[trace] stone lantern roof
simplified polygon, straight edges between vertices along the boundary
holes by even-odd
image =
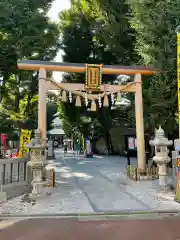
[[[155,133],[155,137],[154,140],[152,140],[149,142],[151,146],[169,146],[173,144],[173,141],[171,140],[167,140],[169,139],[165,137],[165,133],[163,129],[162,130],[161,126],[159,126],[159,130],[158,128]]]
[[[32,140],[31,138],[31,142],[27,144],[26,143],[26,147],[30,149],[34,149],[39,148],[37,149],[41,148],[45,148],[49,146],[46,142],[47,141],[43,141],[41,138],[41,131],[38,129],[36,129],[35,132],[35,136]]]
[[[161,128],[161,126],[158,127],[160,128],[156,130],[155,136],[158,138],[164,138],[165,134],[164,130]]]

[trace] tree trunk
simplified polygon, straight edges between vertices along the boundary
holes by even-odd
[[[32,94],[30,92],[28,93],[27,104],[24,111],[24,115],[28,115],[30,108],[32,98]]]
[[[108,153],[114,153],[114,151],[111,138],[111,134],[108,132],[106,132],[105,138],[106,144],[107,150],[108,148]]]
[[[21,74],[15,76],[16,78],[17,84],[15,94],[15,99],[14,103],[15,101],[14,108],[14,112],[19,113],[20,111],[20,106],[19,108],[21,96],[19,88],[20,88],[20,84],[22,79],[22,77]]]

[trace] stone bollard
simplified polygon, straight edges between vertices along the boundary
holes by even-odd
[[[52,167],[52,169],[50,169],[50,183],[51,187],[53,187],[54,189],[55,185],[55,171]]]
[[[167,165],[171,160],[167,153],[169,153],[168,146],[171,146],[173,143],[173,141],[169,140],[165,137],[164,130],[159,125],[159,129],[155,131],[155,136],[154,140],[150,140],[150,145],[155,147],[155,155],[153,158],[153,160],[157,163],[158,167],[159,181],[159,190],[164,191],[169,190],[169,187],[167,181]]]

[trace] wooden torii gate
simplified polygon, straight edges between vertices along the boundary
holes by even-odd
[[[106,84],[104,85],[100,83],[99,90],[101,93],[101,97],[105,96],[104,92],[107,94],[121,92],[134,92],[135,94],[136,130],[137,146],[138,168],[144,173],[146,163],[145,158],[145,152],[144,129],[143,109],[142,86],[142,75],[151,75],[159,72],[157,69],[149,67],[135,66],[131,67],[114,65],[101,65],[102,74],[115,75],[134,75],[134,81],[129,84],[125,85],[110,85]],[[86,92],[86,84],[61,83],[57,83],[52,80],[47,78],[47,71],[55,71],[77,73],[85,73],[87,65],[86,64],[64,63],[41,61],[27,60],[23,60],[18,62],[18,69],[39,71],[39,78],[38,113],[38,127],[42,134],[43,139],[46,139],[46,95],[48,90],[63,90],[84,97],[84,93]],[[88,95],[88,99],[92,100],[97,99],[97,95],[90,93]]]

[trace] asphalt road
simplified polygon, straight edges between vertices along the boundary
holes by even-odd
[[[87,240],[97,240],[101,239],[106,240],[138,240],[142,239],[149,240],[155,239],[162,240],[180,240],[180,218],[159,219],[149,220],[131,220],[109,221],[86,221],[80,222],[74,219],[51,219],[30,219],[21,221],[1,230],[0,231],[0,239],[9,240],[30,240],[34,239],[39,240],[58,240],[62,239],[69,240],[78,240],[82,239]]]

